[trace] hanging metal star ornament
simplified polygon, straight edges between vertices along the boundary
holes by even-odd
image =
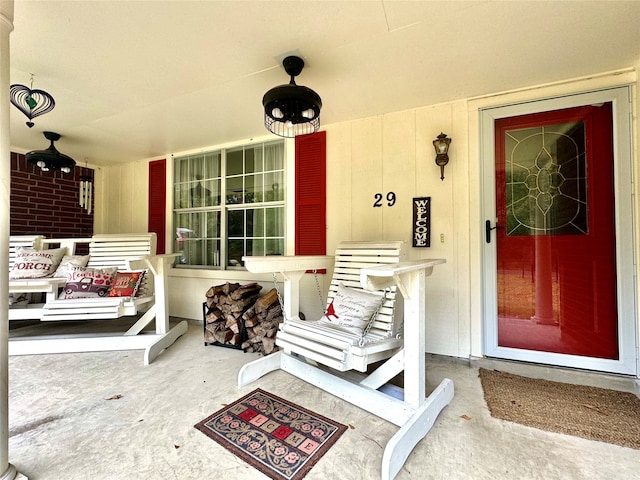
[[[26,124],[30,129],[34,124],[31,120],[36,117],[49,112],[55,107],[55,102],[52,96],[48,93],[42,90],[32,88],[33,84],[33,74],[31,80],[30,87],[19,84],[14,84],[10,86],[10,102],[24,114],[29,120]]]

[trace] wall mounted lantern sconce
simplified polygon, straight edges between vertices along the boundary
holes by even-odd
[[[444,181],[444,168],[449,162],[448,152],[451,139],[446,136],[448,135],[442,133],[436,137],[438,138],[432,142],[436,152],[436,157],[435,162],[440,168],[441,174],[440,178]]]
[[[271,132],[279,136],[292,138],[298,135],[304,135],[317,132],[320,126],[320,112],[322,105],[321,97],[310,88],[296,84],[294,78],[300,74],[304,66],[304,61],[298,56],[288,56],[283,61],[283,66],[290,79],[290,83],[275,87],[266,92],[263,97],[264,117],[264,125]]]

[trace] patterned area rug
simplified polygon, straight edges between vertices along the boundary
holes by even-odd
[[[267,476],[275,480],[298,480],[303,478],[312,467],[345,432],[347,427],[260,389],[256,390],[216,412],[194,426],[209,437]]]

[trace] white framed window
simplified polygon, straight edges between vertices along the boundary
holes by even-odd
[[[279,140],[174,157],[173,163],[174,174],[173,187],[173,229],[176,233],[174,251],[182,253],[176,267],[218,269],[238,269],[243,267],[242,255],[282,255],[285,251],[285,154],[284,141]]]

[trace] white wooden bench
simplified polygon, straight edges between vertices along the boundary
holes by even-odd
[[[66,282],[66,278],[46,277],[42,278],[22,279],[9,279],[9,293],[17,296],[21,294],[28,294],[32,296],[44,296],[43,301],[31,302],[27,304],[12,305],[9,310],[8,320],[41,320],[45,303],[57,299],[60,290]],[[65,255],[74,255],[78,245],[90,243],[91,238],[78,238],[48,239],[41,235],[26,235],[22,236],[10,236],[9,243],[9,269],[12,268],[19,248],[28,248],[39,250],[53,248],[65,248]]]
[[[65,299],[58,299],[59,290],[64,286],[66,279],[52,278],[21,280],[10,280],[9,292],[43,293],[46,297],[44,303],[9,309],[9,320],[36,319],[44,322],[67,321],[101,321],[131,316],[137,319],[131,327],[120,335],[102,334],[76,336],[20,337],[10,339],[9,354],[14,355],[139,349],[145,349],[144,362],[146,366],[161,352],[187,331],[187,321],[181,322],[173,328],[169,327],[167,287],[167,271],[176,254],[155,255],[156,245],[155,233],[142,234],[103,234],[83,239],[46,239],[42,237],[10,237],[10,252],[15,252],[18,246],[30,246],[34,248],[53,246],[66,248],[67,254],[74,254],[77,246],[82,243],[88,243],[90,259],[87,266],[93,268],[117,267],[121,271],[146,270],[145,278],[140,295],[133,297],[116,297]],[[143,330],[155,320],[155,332],[150,333]]]
[[[454,394],[453,381],[445,378],[427,397],[426,393],[425,348],[426,278],[437,264],[445,263],[441,258],[406,262],[391,263],[355,260],[352,264],[359,265],[356,277],[362,288],[369,290],[396,288],[402,293],[404,311],[403,338],[398,345],[393,338],[371,343],[374,356],[382,351],[388,359],[372,372],[364,375],[354,371],[342,371],[353,366],[352,358],[357,350],[349,340],[336,348],[327,348],[333,341],[322,338],[322,330],[310,325],[306,328],[313,331],[313,335],[293,332],[302,339],[280,341],[283,350],[246,364],[238,373],[238,386],[244,386],[272,371],[280,369],[359,407],[400,427],[384,448],[381,471],[383,480],[394,479],[414,447],[429,432],[441,410],[449,404]],[[288,313],[280,332],[287,331],[288,317],[296,324],[305,323],[299,320],[299,280],[306,271],[332,268],[333,257],[311,256],[298,257],[273,256],[269,257],[242,257],[248,270],[255,273],[280,272],[284,277],[284,310]],[[387,383],[399,373],[404,373],[404,387],[400,389]],[[342,244],[338,249],[334,277],[341,272]],[[380,249],[381,243],[371,244],[370,250]],[[357,248],[367,251],[366,245],[359,244]],[[317,362],[328,367],[318,366]]]

